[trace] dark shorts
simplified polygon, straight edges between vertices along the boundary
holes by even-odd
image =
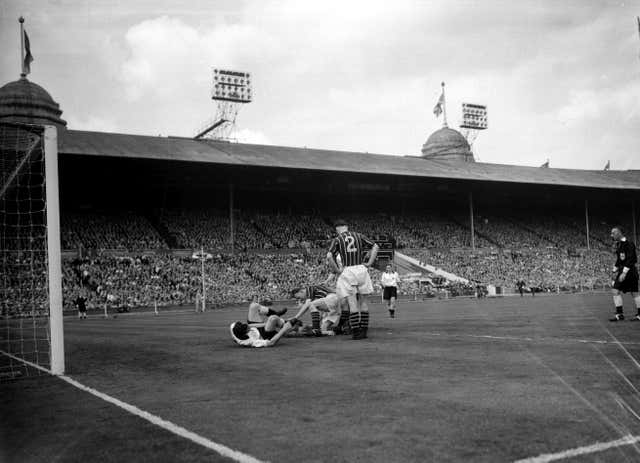
[[[257,328],[260,334],[263,339],[268,340],[272,339],[277,333],[277,331],[266,331],[264,327],[261,327]]]
[[[260,327],[256,327],[256,328],[259,332],[262,338],[266,340],[270,340],[276,333],[277,335],[277,331],[266,331],[263,325]],[[253,321],[247,320],[247,324],[251,327],[251,326],[255,326],[255,324],[261,324],[264,322],[260,321]]]
[[[393,296],[393,298],[397,298],[397,287],[387,286],[388,287],[384,287],[383,294],[383,300],[390,300]]]
[[[618,274],[614,283],[613,288],[618,290],[624,293],[634,292],[638,292],[638,273],[636,269],[631,269],[627,274],[623,282],[618,281],[617,277],[619,273]]]

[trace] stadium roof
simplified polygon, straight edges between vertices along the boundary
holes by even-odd
[[[60,154],[184,161],[243,166],[272,167],[337,172],[345,172],[396,175],[413,177],[531,184],[596,188],[640,190],[640,171],[603,171],[545,168],[470,162],[436,160],[405,156],[395,156],[365,153],[223,142],[173,137],[159,137],[71,130],[61,132]]]

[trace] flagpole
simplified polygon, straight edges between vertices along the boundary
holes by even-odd
[[[638,32],[640,37],[640,16],[637,16]],[[639,53],[639,57],[640,59],[640,55]]]
[[[21,15],[19,19],[20,27],[21,49],[21,67],[22,65],[21,77],[24,78],[26,77],[26,72],[24,64],[25,62],[24,36],[24,26],[23,28],[24,19]]]
[[[447,121],[446,104],[445,88],[445,84],[443,81],[441,84],[442,88],[443,102],[443,127],[448,127]]]

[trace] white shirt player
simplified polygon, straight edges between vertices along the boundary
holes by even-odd
[[[269,345],[269,341],[262,338],[258,329],[254,327],[250,327],[247,332],[248,339],[238,339],[234,334],[232,329],[235,323],[231,325],[230,330],[231,335],[234,341],[238,344],[245,347],[256,347],[254,348],[266,347]]]
[[[399,274],[395,271],[389,272],[384,271],[381,276],[381,280],[380,280],[383,287],[397,287],[400,280]]]

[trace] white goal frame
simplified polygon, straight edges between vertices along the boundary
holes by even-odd
[[[48,267],[49,293],[50,351],[50,372],[55,375],[63,375],[65,371],[63,313],[62,278],[59,190],[58,175],[58,141],[57,130],[55,126],[45,125],[44,132],[45,176]]]

